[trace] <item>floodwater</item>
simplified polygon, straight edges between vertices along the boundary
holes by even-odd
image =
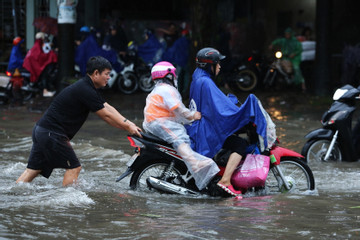
[[[146,194],[130,190],[128,186],[129,178],[117,183],[116,179],[126,168],[126,164],[133,152],[127,141],[125,132],[112,128],[92,113],[89,118],[72,142],[74,148],[83,166],[79,179],[79,184],[72,187],[61,187],[64,170],[60,169],[55,170],[49,179],[38,177],[31,183],[14,184],[16,180],[25,168],[32,143],[31,138],[32,127],[41,116],[50,100],[42,100],[23,106],[0,106],[0,239],[262,239],[360,239],[360,204],[359,200],[360,186],[360,163],[342,163],[311,166],[316,180],[316,190],[304,195],[292,195],[286,194],[266,196],[247,195],[241,200],[204,197],[198,198],[152,193]],[[320,126],[320,117],[331,102],[318,98],[297,94],[278,95],[274,93],[257,95],[277,126],[277,134],[283,146],[299,152],[305,142],[304,135],[309,131]],[[119,94],[107,93],[106,97],[109,103],[116,107],[122,114],[140,126],[146,94],[138,93],[130,96]],[[239,98],[244,102],[246,94]]]

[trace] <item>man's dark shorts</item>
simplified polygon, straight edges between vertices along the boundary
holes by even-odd
[[[33,130],[32,136],[33,144],[31,152],[29,158],[27,168],[35,170],[41,170],[40,174],[47,178],[49,178],[54,168],[60,168],[71,169],[79,167],[81,165],[73,149],[67,136],[57,133],[48,130],[37,125],[36,125]]]

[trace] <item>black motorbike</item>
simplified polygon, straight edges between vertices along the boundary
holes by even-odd
[[[231,63],[229,63],[231,69],[228,71],[224,69],[226,81],[228,82],[231,88],[239,91],[248,92],[255,90],[258,84],[259,76],[259,70],[257,66],[258,59],[257,58],[258,54],[251,54],[253,55],[233,57],[231,60]]]
[[[360,118],[353,129],[352,127],[352,121],[353,115],[356,109],[356,100],[360,99],[360,87],[356,88],[350,85],[346,85],[338,89],[337,89],[333,96],[334,101],[329,110],[324,113],[321,120],[323,127],[312,131],[304,137],[308,139],[302,149],[302,154],[306,159],[308,163],[325,162],[358,161],[360,150],[359,138],[360,140]]]
[[[135,148],[135,153],[127,163],[128,169],[116,180],[117,182],[131,175],[130,184],[130,188],[139,191],[153,191],[163,193],[186,195],[194,196],[203,195],[218,196],[225,197],[229,195],[219,188],[216,184],[220,179],[224,171],[230,152],[223,149],[214,157],[214,160],[221,170],[210,182],[207,187],[200,191],[196,186],[194,179],[183,160],[172,146],[155,136],[148,133],[142,133],[142,138],[135,136],[128,136],[131,146]],[[263,155],[272,155],[276,156],[270,162],[270,169],[266,179],[265,186],[256,186],[246,189],[242,189],[242,193],[255,191],[259,193],[269,194],[291,192],[303,192],[315,189],[315,182],[312,172],[303,160],[301,155],[293,151],[275,145],[271,148],[264,152]],[[250,143],[256,144],[258,140],[252,123],[239,133],[246,133]]]

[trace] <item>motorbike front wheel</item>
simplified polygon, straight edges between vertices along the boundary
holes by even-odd
[[[177,185],[184,186],[185,184],[181,177],[181,174],[179,169],[175,167],[170,167],[170,163],[165,160],[160,159],[158,160],[153,160],[149,162],[143,166],[139,169],[135,170],[130,180],[130,189],[146,192],[158,191],[147,184],[147,177],[154,177],[171,183]]]
[[[254,90],[257,85],[258,80],[257,76],[252,70],[248,69],[244,69],[236,74],[234,80],[236,86],[239,90],[247,92]]]
[[[331,141],[327,139],[317,139],[315,140],[311,140],[305,143],[305,144],[302,150],[302,155],[306,157],[307,164],[324,162],[325,157],[330,145]],[[340,148],[337,143],[335,143],[327,161],[336,162],[341,162],[342,160],[342,154]]]
[[[126,71],[126,72],[120,75],[119,74],[118,83],[118,87],[120,91],[126,94],[131,94],[135,92],[138,88],[138,81],[137,77],[135,73],[131,71]]]
[[[300,160],[291,158],[286,158],[281,160],[279,167],[280,168],[285,180],[289,184],[290,189],[286,189],[283,179],[280,176],[280,174],[276,168],[272,167],[269,172],[266,181],[265,187],[269,194],[282,193],[288,192],[295,193],[303,193],[307,191],[315,189],[315,182],[313,174],[311,170],[308,165],[304,162]]]

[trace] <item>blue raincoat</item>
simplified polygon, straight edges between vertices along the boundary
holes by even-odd
[[[21,51],[20,46],[23,41],[24,43],[24,40],[22,40],[15,46],[13,46],[10,56],[10,57],[8,65],[8,70],[11,71],[15,70],[17,68],[21,68],[23,64],[24,58],[24,57]]]
[[[111,63],[113,68],[118,72],[120,72],[123,68],[117,60],[117,53],[113,50],[105,50],[100,47],[97,42],[95,38],[91,33],[76,49],[75,54],[75,63],[79,66],[81,74],[83,77],[86,73],[86,64],[89,58],[93,56],[101,56],[105,58]]]
[[[153,64],[159,61],[160,60],[163,53],[164,47],[159,41],[156,37],[155,35],[151,34],[150,35],[147,41],[146,41],[138,47],[138,53],[139,57],[141,57],[145,63],[149,63]]]
[[[190,42],[187,37],[183,36],[183,37],[178,38],[171,47],[167,48],[163,55],[163,61],[167,61],[185,68],[188,62],[189,54],[189,50]]]
[[[193,74],[193,80],[190,89],[190,109],[195,109],[201,113],[202,117],[199,121],[195,121],[192,125],[187,125],[187,131],[191,141],[191,147],[197,152],[208,157],[213,158],[216,153],[221,149],[227,137],[228,137],[246,125],[250,122],[255,123],[257,127],[257,133],[263,137],[265,148],[268,145],[266,136],[267,122],[263,114],[257,98],[251,93],[244,103],[239,107],[217,87],[211,78],[209,73],[202,69],[197,68]]]

